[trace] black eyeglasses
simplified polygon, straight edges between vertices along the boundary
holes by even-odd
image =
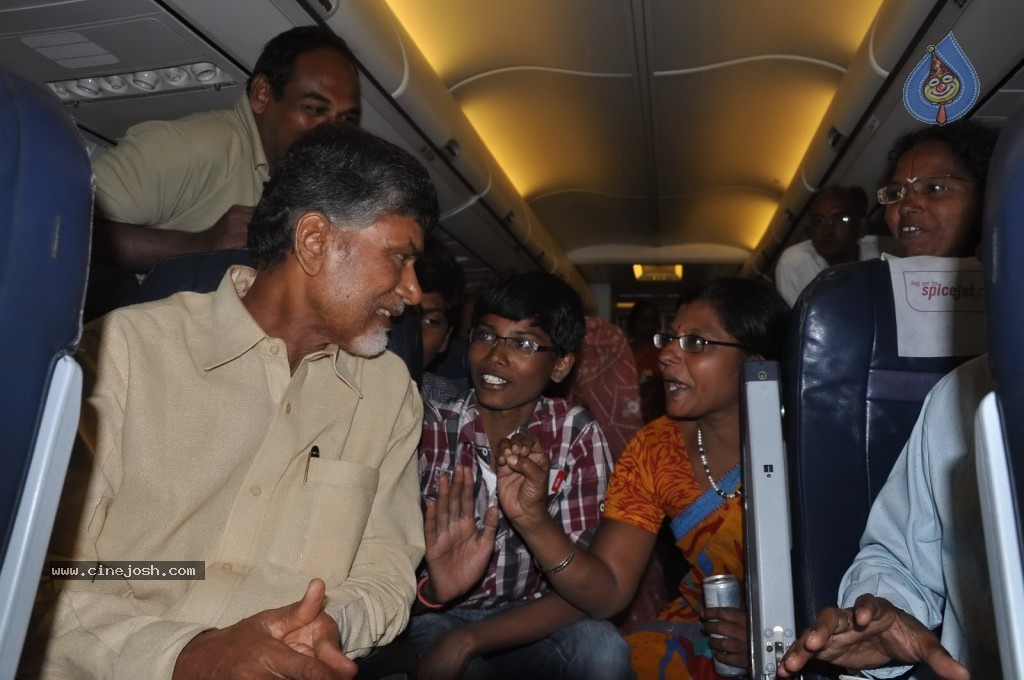
[[[853,225],[854,220],[850,215],[839,213],[834,213],[830,215],[816,214],[811,215],[808,219],[808,225],[811,229],[820,230],[827,228],[837,229],[841,227],[849,227]]]
[[[971,179],[947,174],[946,175],[912,178],[907,182],[891,182],[877,190],[877,199],[880,204],[885,205],[897,203],[905,199],[910,191],[926,198],[938,197],[948,191],[950,187],[950,180],[972,183]]]
[[[474,328],[469,331],[469,341],[473,344],[486,345],[493,348],[499,341],[503,341],[506,350],[510,351],[523,356],[530,356],[537,352],[553,352],[556,348],[541,345],[530,339],[521,337],[504,337],[483,329]]]
[[[674,341],[677,341],[681,350],[688,353],[699,353],[705,350],[706,345],[718,345],[734,347],[746,350],[744,345],[738,343],[710,340],[698,335],[692,334],[677,336],[665,333],[657,333],[653,335],[653,343],[659,349],[663,349]]]

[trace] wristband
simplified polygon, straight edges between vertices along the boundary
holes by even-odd
[[[548,569],[542,569],[542,573],[546,575],[553,575],[565,569],[571,562],[574,558],[575,554],[575,544],[570,539],[570,548],[568,553],[564,559],[558,564]]]
[[[423,576],[419,581],[417,587],[417,599],[421,604],[430,609],[440,609],[444,608],[444,605],[429,601],[423,594],[423,587],[426,583],[428,579],[428,576]]]

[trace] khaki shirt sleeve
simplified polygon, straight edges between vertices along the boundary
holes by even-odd
[[[133,127],[116,147],[98,157],[93,164],[96,186],[96,204],[99,214],[112,221],[158,227],[197,202],[205,185],[209,181],[193,140],[178,127],[164,122],[152,121]]]
[[[130,581],[51,580],[44,573],[19,674],[31,677],[58,678],[109,678],[113,679],[170,678],[177,656],[186,643],[209,626],[167,621],[141,612],[135,603]],[[49,559],[97,561],[97,541],[103,529],[107,509],[122,480],[120,434],[123,421],[128,365],[122,334],[108,330],[101,335],[96,325],[85,332],[77,358],[83,368],[85,380],[79,430],[60,503],[50,547]]]
[[[339,623],[343,651],[351,657],[362,657],[373,648],[390,642],[406,627],[415,595],[415,571],[424,553],[423,520],[420,508],[416,448],[421,434],[423,407],[415,384],[410,380],[404,402],[392,432],[386,457],[380,468],[379,483],[365,531],[348,578],[335,592],[328,592],[329,602],[325,610]]]

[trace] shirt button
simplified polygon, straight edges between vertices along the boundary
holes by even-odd
[[[230,563],[226,562],[222,564],[222,570],[227,571],[232,571],[233,567],[234,566]]]
[[[284,409],[286,413],[290,413],[292,409],[290,402],[289,402],[285,404],[285,408]]]
[[[258,496],[262,493],[262,488],[258,485],[254,485],[256,486],[251,487],[250,491],[253,497]]]
[[[274,344],[270,346],[269,350],[272,355],[278,355],[279,351],[279,346],[275,344]]]

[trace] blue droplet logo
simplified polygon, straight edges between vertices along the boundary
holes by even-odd
[[[976,71],[951,32],[938,45],[928,46],[928,51],[911,73],[904,86],[903,98],[906,109],[915,118],[926,123],[943,125],[961,118],[969,112],[979,98],[980,84]]]

